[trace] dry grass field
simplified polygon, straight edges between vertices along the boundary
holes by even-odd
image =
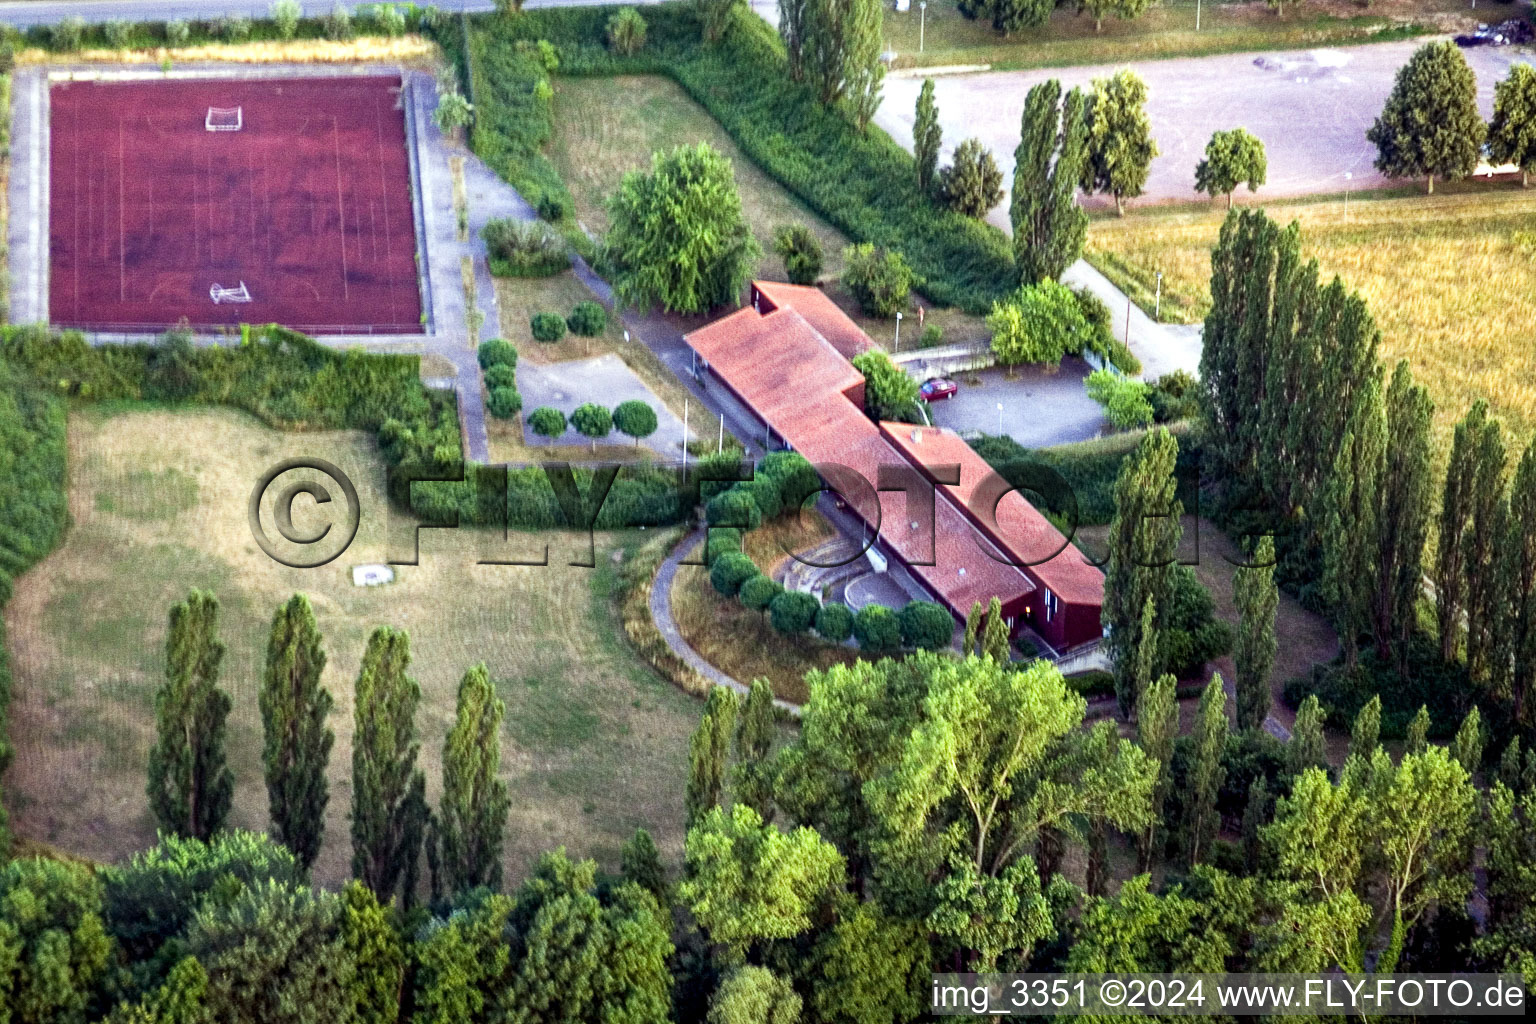
[[[1316,257],[1325,275],[1336,274],[1365,297],[1383,335],[1381,354],[1388,363],[1406,357],[1437,403],[1437,432],[1443,449],[1452,425],[1478,397],[1485,397],[1523,445],[1536,427],[1536,233],[1536,192],[1501,185],[1470,187],[1457,194],[1382,198],[1356,197],[1346,205],[1338,200],[1268,204],[1269,214],[1281,222],[1300,221],[1304,254]],[[1095,220],[1089,232],[1090,258],[1148,309],[1156,271],[1163,272],[1163,319],[1197,323],[1209,308],[1209,253],[1220,231],[1221,210],[1138,211],[1125,218]]]
[[[228,750],[237,780],[232,826],[263,829],[267,819],[257,698],[268,630],[274,609],[294,591],[308,594],[315,607],[329,660],[324,679],[337,701],[326,842],[316,867],[316,879],[331,885],[346,877],[350,855],[348,819],[353,683],[367,635],[380,623],[409,629],[423,701],[418,721],[430,798],[436,801],[441,747],[452,717],[458,680],[468,666],[484,659],[506,705],[502,770],[513,794],[505,857],[509,880],[520,878],[538,854],[561,844],[614,865],[620,843],[644,824],[673,855],[679,850],[688,736],[697,721],[697,704],[642,664],[625,642],[613,600],[617,555],[647,538],[645,532],[598,537],[596,569],[571,568],[577,538],[563,534],[514,535],[520,558],[549,542],[549,567],[477,566],[485,541],[469,532],[423,532],[418,566],[401,566],[394,584],[358,589],[349,580],[353,565],[387,560],[383,465],[368,436],[350,432],[299,434],[273,431],[234,411],[83,411],[70,417],[70,530],[63,546],[21,578],[5,611],[16,678],[11,727],[18,754],[4,785],[18,835],[94,859],[115,860],[155,840],[143,790],[169,605],[195,587],[212,589],[222,601],[226,658],[221,681],[234,699]],[[285,569],[258,550],[247,523],[247,496],[260,474],[280,458],[317,455],[341,467],[356,483],[362,508],[361,527],[350,550],[325,567]],[[294,519],[302,530],[313,512],[301,498]]]
[[[596,235],[608,227],[603,201],[616,189],[626,171],[649,169],[652,153],[705,141],[731,160],[745,218],[765,252],[756,273],[771,280],[788,280],[781,260],[771,251],[772,233],[779,224],[805,223],[821,241],[826,256],[822,277],[828,292],[876,342],[890,345],[895,321],[865,317],[836,281],[842,268],[841,251],[850,239],[812,212],[744,155],[721,126],[673,81],[655,75],[555,79],[555,131],[548,152],[575,199],[578,220]],[[988,339],[983,320],[952,309],[927,309],[926,322],[941,326],[945,345]],[[904,348],[918,341],[909,319],[902,343]]]

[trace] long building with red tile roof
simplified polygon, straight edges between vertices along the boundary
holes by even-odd
[[[865,524],[881,554],[898,561],[932,596],[962,620],[974,603],[999,598],[1005,615],[1016,626],[1026,622],[1055,648],[1067,647],[1099,637],[1103,577],[1037,509],[1008,487],[960,437],[938,428],[872,422],[863,411],[863,377],[848,360],[873,345],[857,325],[817,288],[754,281],[751,304],[684,337],[706,370],[787,446],[816,464],[827,484]],[[995,515],[980,506],[992,503]]]

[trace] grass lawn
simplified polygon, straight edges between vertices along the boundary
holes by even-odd
[[[614,352],[680,420],[684,415],[687,390],[646,345],[637,341],[625,344],[622,324],[611,315],[603,334],[589,339],[569,333],[553,344],[533,339],[529,319],[537,312],[556,312],[565,317],[578,302],[595,300],[593,294],[569,271],[543,278],[497,278],[496,285],[502,335],[517,348],[520,362],[544,364],[585,358]],[[619,433],[612,436],[615,443],[599,444],[595,455],[589,444],[524,446],[522,416],[514,420],[486,419],[493,461],[519,462],[555,459],[636,462],[656,455],[644,446],[637,448]],[[690,427],[698,437],[713,437],[720,421],[693,400],[688,407]],[[602,404],[612,404],[596,394],[591,399]],[[533,410],[526,406],[523,415]]]
[[[803,205],[741,152],[722,127],[673,81],[656,75],[555,79],[555,127],[549,155],[574,196],[578,220],[592,233],[601,234],[608,225],[603,203],[627,171],[649,169],[652,152],[669,150],[676,146],[707,142],[732,161],[745,217],[764,252],[756,274],[770,280],[788,280],[781,260],[771,252],[772,233],[779,224],[806,223],[821,241],[826,257],[822,278],[828,292],[871,337],[888,347],[893,341],[894,321],[866,317],[835,280],[842,269],[841,251],[850,240]],[[945,345],[989,339],[983,320],[953,309],[926,309],[926,322],[941,326]],[[915,317],[917,303],[928,304],[915,296],[903,331],[902,348],[916,344]]]
[[[734,598],[725,598],[711,587],[707,568],[685,564],[680,566],[672,584],[673,615],[685,640],[716,668],[745,683],[759,677],[767,677],[777,697],[802,704],[809,696],[803,680],[807,671],[858,661],[856,647],[830,644],[810,634],[791,638],[773,629],[765,613],[748,610]],[[744,540],[744,551],[770,576],[789,557],[784,550],[803,551],[831,537],[834,529],[820,515],[807,515],[798,520],[782,519],[749,533]]]
[[[153,732],[153,696],[162,678],[167,609],[194,587],[213,589],[222,602],[226,655],[221,682],[233,698],[228,754],[237,779],[232,826],[261,829],[267,825],[258,695],[268,629],[275,608],[293,592],[307,593],[314,605],[329,658],[324,679],[337,701],[326,841],[314,871],[318,881],[333,886],[348,877],[352,689],[368,632],[381,623],[409,629],[423,699],[418,721],[430,800],[438,799],[441,747],[453,716],[458,681],[469,665],[485,660],[505,706],[502,772],[513,794],[504,860],[510,881],[521,877],[541,852],[562,845],[616,867],[618,847],[638,825],[651,828],[674,857],[680,849],[688,737],[697,720],[697,704],[642,664],[624,641],[613,597],[616,548],[633,548],[648,536],[640,531],[597,538],[597,570],[569,567],[578,540],[559,532],[513,538],[522,551],[549,542],[549,567],[476,566],[481,539],[464,532],[423,532],[419,565],[398,567],[396,583],[367,589],[351,585],[352,566],[386,560],[384,466],[370,438],[357,432],[283,433],[233,411],[133,411],[111,415],[91,408],[71,414],[69,441],[70,530],[62,546],[19,580],[5,612],[16,679],[11,731],[18,750],[4,785],[17,834],[96,860],[116,860],[155,841],[144,794],[145,766]],[[247,523],[246,501],[259,474],[279,459],[301,455],[325,458],[352,476],[362,503],[361,527],[351,549],[325,567],[286,569],[258,550]],[[302,530],[309,515],[301,499],[294,518]]]
[[[1336,274],[1365,297],[1383,335],[1381,354],[1388,365],[1405,357],[1436,400],[1437,441],[1444,450],[1452,426],[1478,397],[1486,397],[1522,446],[1536,428],[1536,350],[1530,342],[1536,292],[1536,193],[1503,183],[1444,189],[1446,194],[1354,197],[1346,205],[1338,198],[1268,204],[1270,215],[1281,222],[1300,221],[1304,253],[1317,258],[1325,276]],[[1199,322],[1209,307],[1209,253],[1218,236],[1223,212],[1213,210],[1133,211],[1127,218],[1095,220],[1089,231],[1090,259],[1146,308],[1151,308],[1149,288],[1158,269],[1163,272],[1162,318],[1182,322]]]
[[[1196,0],[1165,0],[1129,22],[1107,16],[1097,33],[1092,18],[1070,5],[1056,8],[1046,25],[1020,30],[1005,38],[987,19],[971,20],[961,15],[954,0],[931,0],[924,15],[915,2],[906,14],[886,8],[883,33],[887,47],[897,53],[896,67],[986,63],[1003,70],[1105,63],[1267,49],[1301,48],[1373,41],[1386,33],[1411,34],[1410,26],[1447,26],[1477,20],[1462,0],[1376,0],[1368,10],[1351,0],[1315,0],[1306,4],[1286,3],[1280,16],[1264,2],[1219,2],[1207,0],[1200,4],[1200,31],[1195,32]],[[1496,13],[1483,16],[1493,21],[1513,14],[1513,9],[1494,7]],[[923,48],[919,55],[920,29]]]

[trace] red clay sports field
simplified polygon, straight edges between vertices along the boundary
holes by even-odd
[[[415,333],[422,330],[411,187],[399,77],[55,83],[51,90],[50,237],[50,320],[57,325],[109,331],[161,330],[184,317],[194,326],[276,322],[315,333]]]

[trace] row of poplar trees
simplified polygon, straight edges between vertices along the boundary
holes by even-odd
[[[397,893],[408,906],[416,890],[423,851],[430,865],[433,891],[456,892],[500,882],[502,846],[509,804],[505,781],[499,779],[502,708],[483,662],[467,670],[458,687],[456,720],[444,743],[442,795],[436,814],[427,806],[425,773],[416,765],[420,746],[415,719],[422,691],[410,674],[410,641],[404,630],[378,626],[369,637],[355,686],[351,826],[353,875],[384,901]],[[157,735],[148,760],[148,799],[161,831],[170,836],[207,840],[226,826],[236,783],[224,750],[231,699],[218,683],[226,648],[219,636],[220,605],[214,594],[196,590],[170,610],[165,679],[155,698]],[[295,595],[275,612],[259,697],[263,728],[263,765],[273,835],[307,871],[321,851],[329,796],[328,767],[335,735],[327,723],[335,701],[321,680],[327,659],[312,607],[304,595]]]
[[[1298,225],[1282,228],[1258,210],[1229,214],[1212,257],[1212,309],[1205,323],[1201,371],[1209,468],[1228,486],[1232,506],[1280,529],[1282,571],[1301,586],[1314,582],[1339,631],[1346,664],[1353,665],[1364,641],[1373,647],[1379,662],[1406,669],[1426,578],[1426,555],[1436,488],[1432,450],[1433,402],[1402,360],[1388,375],[1377,356],[1380,334],[1363,300],[1336,278],[1323,284],[1315,261],[1302,261]],[[1441,659],[1449,663],[1463,656],[1473,685],[1525,712],[1536,667],[1536,449],[1528,447],[1511,475],[1502,427],[1480,399],[1457,426],[1441,494],[1433,577]]]

